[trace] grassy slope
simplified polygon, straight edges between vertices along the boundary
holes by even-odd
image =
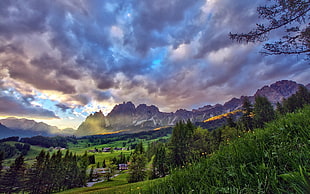
[[[208,159],[183,171],[179,171],[166,178],[166,180],[161,184],[150,186],[152,192],[165,193],[188,193],[193,191],[198,192],[215,193],[280,193],[289,192],[296,193],[303,186],[310,188],[310,182],[306,183],[299,182],[297,186],[292,180],[287,182],[283,177],[295,174],[297,177],[301,168],[309,172],[310,164],[310,106],[295,114],[289,114],[282,118],[269,124],[265,129],[258,129],[232,142],[227,146],[223,146],[218,152],[214,154]],[[300,190],[300,193],[305,192]]]
[[[310,192],[310,180],[308,175],[310,167],[310,105],[304,109],[294,114],[289,114],[267,125],[266,129],[258,129],[253,132],[246,134],[242,137],[229,143],[229,145],[221,147],[219,151],[198,163],[181,170],[176,171],[165,178],[118,186],[111,188],[96,188],[96,191],[84,191],[88,193],[301,193]],[[78,193],[84,193],[83,189]]]
[[[30,149],[25,157],[25,161],[27,165],[31,166],[31,165],[34,161],[36,157],[40,152],[42,150],[47,150],[49,149],[38,146],[35,146],[31,145]],[[19,154],[16,155],[11,158],[4,160],[4,164],[2,165],[6,166],[10,166],[10,164],[12,164]],[[9,141],[11,142],[4,142],[11,145],[12,145],[12,146],[16,144],[17,143],[22,144],[24,143],[18,142],[13,142]]]

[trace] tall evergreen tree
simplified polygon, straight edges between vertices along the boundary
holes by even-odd
[[[80,156],[79,166],[80,170],[79,175],[79,183],[84,186],[85,186],[87,181],[86,170],[89,164],[89,160],[88,157],[87,152],[86,150],[84,154],[81,158]]]
[[[2,165],[4,158],[4,152],[0,151],[0,175],[1,177],[1,173],[3,166]]]
[[[153,161],[152,168],[152,173],[151,178],[157,178],[166,176],[168,173],[168,163],[167,158],[166,149],[163,144],[159,144],[156,148],[156,149]]]
[[[5,174],[1,182],[2,187],[0,191],[0,192],[9,193],[17,193],[23,190],[25,185],[25,172],[26,168],[25,166],[24,159],[23,155],[21,155],[16,158],[14,163],[11,165],[9,169]]]
[[[283,107],[286,113],[287,112],[293,112],[297,109],[302,108],[304,105],[309,104],[310,104],[310,93],[307,89],[307,88],[303,86],[299,86],[298,91],[294,94],[285,100],[283,102]]]
[[[32,166],[28,171],[27,176],[26,174],[27,179],[26,186],[27,184],[27,189],[26,189],[29,193],[34,194],[44,193],[44,184],[43,182],[46,177],[43,177],[45,166],[46,154],[44,150],[42,150],[36,158],[36,160]]]
[[[260,128],[264,127],[264,124],[275,119],[275,113],[273,107],[266,97],[260,96],[256,96],[255,98],[255,102],[253,111],[254,115],[254,121],[255,127]]]
[[[237,126],[232,117],[230,116],[228,116],[226,121],[226,125],[229,127],[236,127]]]
[[[245,97],[243,101],[242,110],[243,110],[243,114],[241,118],[240,119],[241,125],[243,130],[248,131],[253,129],[253,109],[252,105],[247,97]]]
[[[106,168],[106,163],[105,158],[102,163],[102,168]]]
[[[276,111],[277,115],[281,115],[285,114],[285,110],[283,106],[280,102],[277,102],[276,105]]]
[[[194,132],[195,127],[191,122],[190,120],[187,121],[189,122],[185,123],[183,121],[177,122],[172,132],[171,141],[170,139],[171,157],[171,161],[173,165],[178,166],[182,166],[186,164],[190,159],[191,157],[190,150],[190,146],[191,138]]]
[[[129,171],[129,176],[128,181],[129,183],[143,181],[147,175],[145,167],[146,165],[147,160],[143,146],[142,142],[140,142],[136,147],[132,155],[130,160]]]

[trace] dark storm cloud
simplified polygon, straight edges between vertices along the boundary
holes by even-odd
[[[59,61],[45,53],[38,58],[33,58],[30,62],[33,66],[37,67],[43,74],[48,74],[52,72],[53,71],[55,71],[57,77],[59,77],[64,76],[75,80],[80,79],[81,79],[81,75],[78,69],[74,69],[74,66],[71,66],[67,64],[65,65],[61,64],[64,62],[60,61]]]
[[[202,35],[200,39],[201,46],[198,53],[197,52],[197,57],[201,57],[207,53],[221,49],[226,47],[232,44],[233,42],[229,40],[228,36],[229,32],[237,32],[239,33],[248,31],[255,27],[255,25],[258,21],[258,16],[256,12],[256,8],[262,1],[236,1],[222,0],[220,1],[216,1],[212,8],[212,11],[209,16],[210,17],[206,22],[205,28],[202,32]]]
[[[24,1],[6,0],[2,0],[0,3],[0,17],[2,18],[0,21],[0,35],[7,38],[11,38],[19,34],[31,33],[36,32],[41,32],[45,30],[45,21],[47,13],[47,8],[44,1],[35,1],[31,0],[26,3]]]
[[[12,65],[8,65],[9,75],[10,73],[11,78],[24,81],[25,82],[31,84],[37,88],[39,89],[48,90],[53,90],[60,91],[66,94],[70,94],[75,93],[75,88],[67,81],[63,79],[54,77],[50,77],[50,76],[46,70],[34,68],[30,66],[29,66],[22,61],[12,61]]]
[[[17,54],[21,56],[24,56],[24,52],[22,48],[17,45],[13,44],[7,44],[5,45],[1,45],[0,48],[0,53],[10,54],[11,53]]]
[[[76,94],[78,95],[74,95],[73,98],[74,99],[79,102],[80,102],[81,105],[87,105],[91,100],[91,99],[88,95],[82,94]]]
[[[54,118],[58,118],[55,114],[54,112],[44,109],[40,107],[35,107],[28,104],[24,104],[19,101],[20,100],[13,98],[15,97],[7,96],[0,94],[0,115],[5,116],[28,116],[38,118],[49,118],[53,119]]]
[[[95,91],[95,99],[99,101],[109,100],[112,96],[110,92]]]
[[[45,90],[55,90],[67,95],[82,105],[86,105],[93,100],[102,101],[113,99],[128,100],[140,99],[138,103],[145,101],[157,103],[160,101],[162,107],[168,106],[172,109],[180,107],[188,107],[192,104],[223,102],[233,95],[237,96],[251,94],[253,89],[280,79],[288,78],[309,82],[304,74],[310,71],[305,61],[301,61],[289,56],[276,56],[266,58],[259,54],[261,45],[248,45],[238,44],[228,39],[228,32],[247,32],[254,27],[258,20],[256,8],[263,1],[200,0],[196,1],[186,0],[176,0],[166,1],[162,0],[82,1],[41,1],[37,0],[23,1],[15,1],[3,0],[0,4],[0,17],[5,19],[0,19],[0,65],[8,71],[8,76],[14,80],[26,82],[35,88]],[[56,106],[65,111],[67,107],[66,103],[61,103]]]
[[[24,95],[23,97],[22,95],[23,102],[27,104],[28,106],[31,105],[31,102],[35,101],[35,96],[31,95]]]
[[[137,7],[135,9],[137,12],[132,24],[134,26],[133,31],[131,35],[135,38],[130,40],[134,43],[135,49],[142,54],[146,54],[147,51],[151,48],[157,47],[166,46],[172,43],[174,45],[183,42],[184,34],[179,38],[175,39],[171,41],[169,37],[170,36],[174,38],[178,37],[179,28],[184,29],[183,27],[193,30],[189,25],[186,16],[191,16],[189,11],[199,12],[197,5],[201,5],[203,1],[179,0],[175,0],[169,1],[158,0],[154,1],[150,0],[145,1],[141,0],[137,0],[136,3]],[[190,18],[190,20],[194,18]]]
[[[70,109],[72,109],[70,107],[64,104],[59,103],[55,105],[55,106],[59,108],[64,112],[65,112]]]

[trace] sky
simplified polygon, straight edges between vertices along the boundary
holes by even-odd
[[[130,101],[137,105],[142,103],[150,105],[155,104],[162,112],[173,112],[181,108],[190,110],[209,104],[223,103],[233,97],[244,95],[253,95],[257,89],[283,79],[288,79],[304,84],[310,83],[310,70],[309,61],[303,60],[302,56],[265,56],[259,53],[262,49],[262,43],[240,44],[229,39],[229,32],[237,33],[246,32],[254,28],[256,23],[260,22],[255,8],[265,2],[260,0],[119,0],[0,0],[0,119],[11,116],[36,120],[63,128],[70,127],[77,128],[87,115],[99,110],[106,114],[117,104]],[[276,32],[271,38],[278,38]]]

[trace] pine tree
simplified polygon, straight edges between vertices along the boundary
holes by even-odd
[[[277,102],[276,105],[276,112],[278,115],[282,115],[285,114],[285,110],[283,106],[280,102]]]
[[[1,177],[1,173],[3,166],[2,165],[4,158],[4,152],[0,151],[0,175]]]
[[[89,165],[89,161],[87,153],[87,151],[85,151],[84,155],[80,158],[79,165],[80,170],[79,171],[79,176],[78,174],[79,178],[79,185],[81,185],[85,186],[86,184],[87,179],[86,172],[87,166]]]
[[[88,177],[88,181],[92,181],[93,177],[94,169],[93,165],[90,170],[89,176]]]
[[[171,141],[170,139],[171,156],[172,164],[176,166],[182,166],[186,164],[191,158],[190,150],[190,146],[191,138],[194,132],[195,127],[191,122],[189,119],[186,125],[183,121],[177,122],[172,132]]]
[[[129,171],[129,175],[128,182],[130,183],[142,181],[144,180],[147,174],[146,175],[146,170],[145,168],[147,160],[143,146],[142,142],[140,142],[136,147],[132,155],[130,160]]]
[[[243,110],[243,114],[241,118],[240,119],[241,125],[243,130],[248,131],[253,129],[253,109],[252,105],[247,97],[245,97],[243,101],[242,110]]]
[[[226,121],[226,125],[229,127],[236,127],[237,126],[232,117],[230,116],[228,116]]]
[[[307,88],[303,86],[299,86],[298,91],[287,99],[283,101],[283,107],[286,113],[287,112],[293,112],[297,109],[302,108],[304,105],[309,104],[310,104],[310,93],[307,89]]]
[[[105,158],[102,163],[102,168],[106,168],[106,163]]]
[[[152,173],[151,178],[157,178],[166,176],[168,174],[168,170],[167,159],[166,149],[163,144],[161,144],[156,148],[155,155],[153,160],[152,169]]]
[[[275,113],[273,108],[271,104],[266,97],[260,96],[256,96],[255,98],[255,102],[253,111],[254,115],[254,119],[255,127],[260,128],[264,127],[264,124],[275,119]]]
[[[8,193],[17,193],[23,190],[25,185],[25,172],[26,168],[25,166],[24,159],[23,155],[21,155],[16,158],[14,163],[10,166],[10,168],[5,174],[1,182],[2,186],[1,192]]]
[[[44,192],[44,187],[43,180],[47,177],[43,177],[43,173],[45,169],[45,165],[46,155],[44,150],[42,150],[36,158],[36,160],[32,166],[28,171],[27,175],[27,183],[26,181],[27,188],[26,190],[31,193],[35,194]]]

